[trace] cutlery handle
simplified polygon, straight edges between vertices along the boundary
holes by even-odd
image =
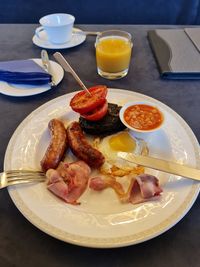
[[[42,50],[41,53],[41,57],[43,66],[45,71],[51,75],[51,84],[52,86],[56,86],[56,84],[52,70],[51,65],[50,63],[48,54],[46,50]]]
[[[83,90],[86,90],[89,95],[91,95],[87,88],[86,87],[80,79],[76,73],[70,65],[66,60],[61,54],[62,53],[57,52],[53,54],[53,55],[58,62],[59,62],[66,72],[70,72],[75,79],[79,84]]]
[[[96,36],[100,34],[100,32],[89,31],[85,31],[83,32],[87,35],[92,35]]]
[[[200,169],[196,169],[182,164],[161,159],[150,157],[151,156],[136,155],[132,153],[121,152],[117,152],[117,156],[126,160],[130,162],[136,163],[136,164],[151,168],[157,170],[165,172],[172,174],[178,175],[195,180],[200,181]]]
[[[100,34],[101,32],[94,31],[90,31],[78,30],[74,28],[73,31],[73,33],[78,34],[87,35],[91,35],[96,36]]]

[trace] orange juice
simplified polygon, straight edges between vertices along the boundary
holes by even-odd
[[[123,37],[113,36],[108,36],[110,37],[105,37],[100,40],[99,41],[96,45],[96,55],[97,65],[100,70],[105,72],[114,73],[120,72],[128,69],[129,67],[130,60],[131,56],[132,44],[129,40]]]

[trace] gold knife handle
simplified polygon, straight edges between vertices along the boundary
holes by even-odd
[[[140,165],[157,170],[173,174],[182,176],[188,178],[200,181],[200,169],[196,169],[182,164],[161,159],[151,157],[147,156],[137,155],[130,153],[122,152],[118,152],[118,156],[130,162],[136,163],[136,164]]]

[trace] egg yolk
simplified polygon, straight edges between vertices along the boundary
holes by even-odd
[[[136,146],[136,142],[135,141],[128,133],[129,132],[123,132],[118,134],[114,136],[112,136],[109,140],[109,144],[112,150],[118,151],[129,152],[133,152]]]

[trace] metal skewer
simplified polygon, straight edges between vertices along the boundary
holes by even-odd
[[[61,53],[57,52],[53,54],[54,57],[60,64],[64,69],[67,72],[71,73],[72,75],[81,87],[82,89],[87,91],[87,92],[91,97],[91,93],[89,91],[80,79],[76,73],[70,65],[62,55]]]

